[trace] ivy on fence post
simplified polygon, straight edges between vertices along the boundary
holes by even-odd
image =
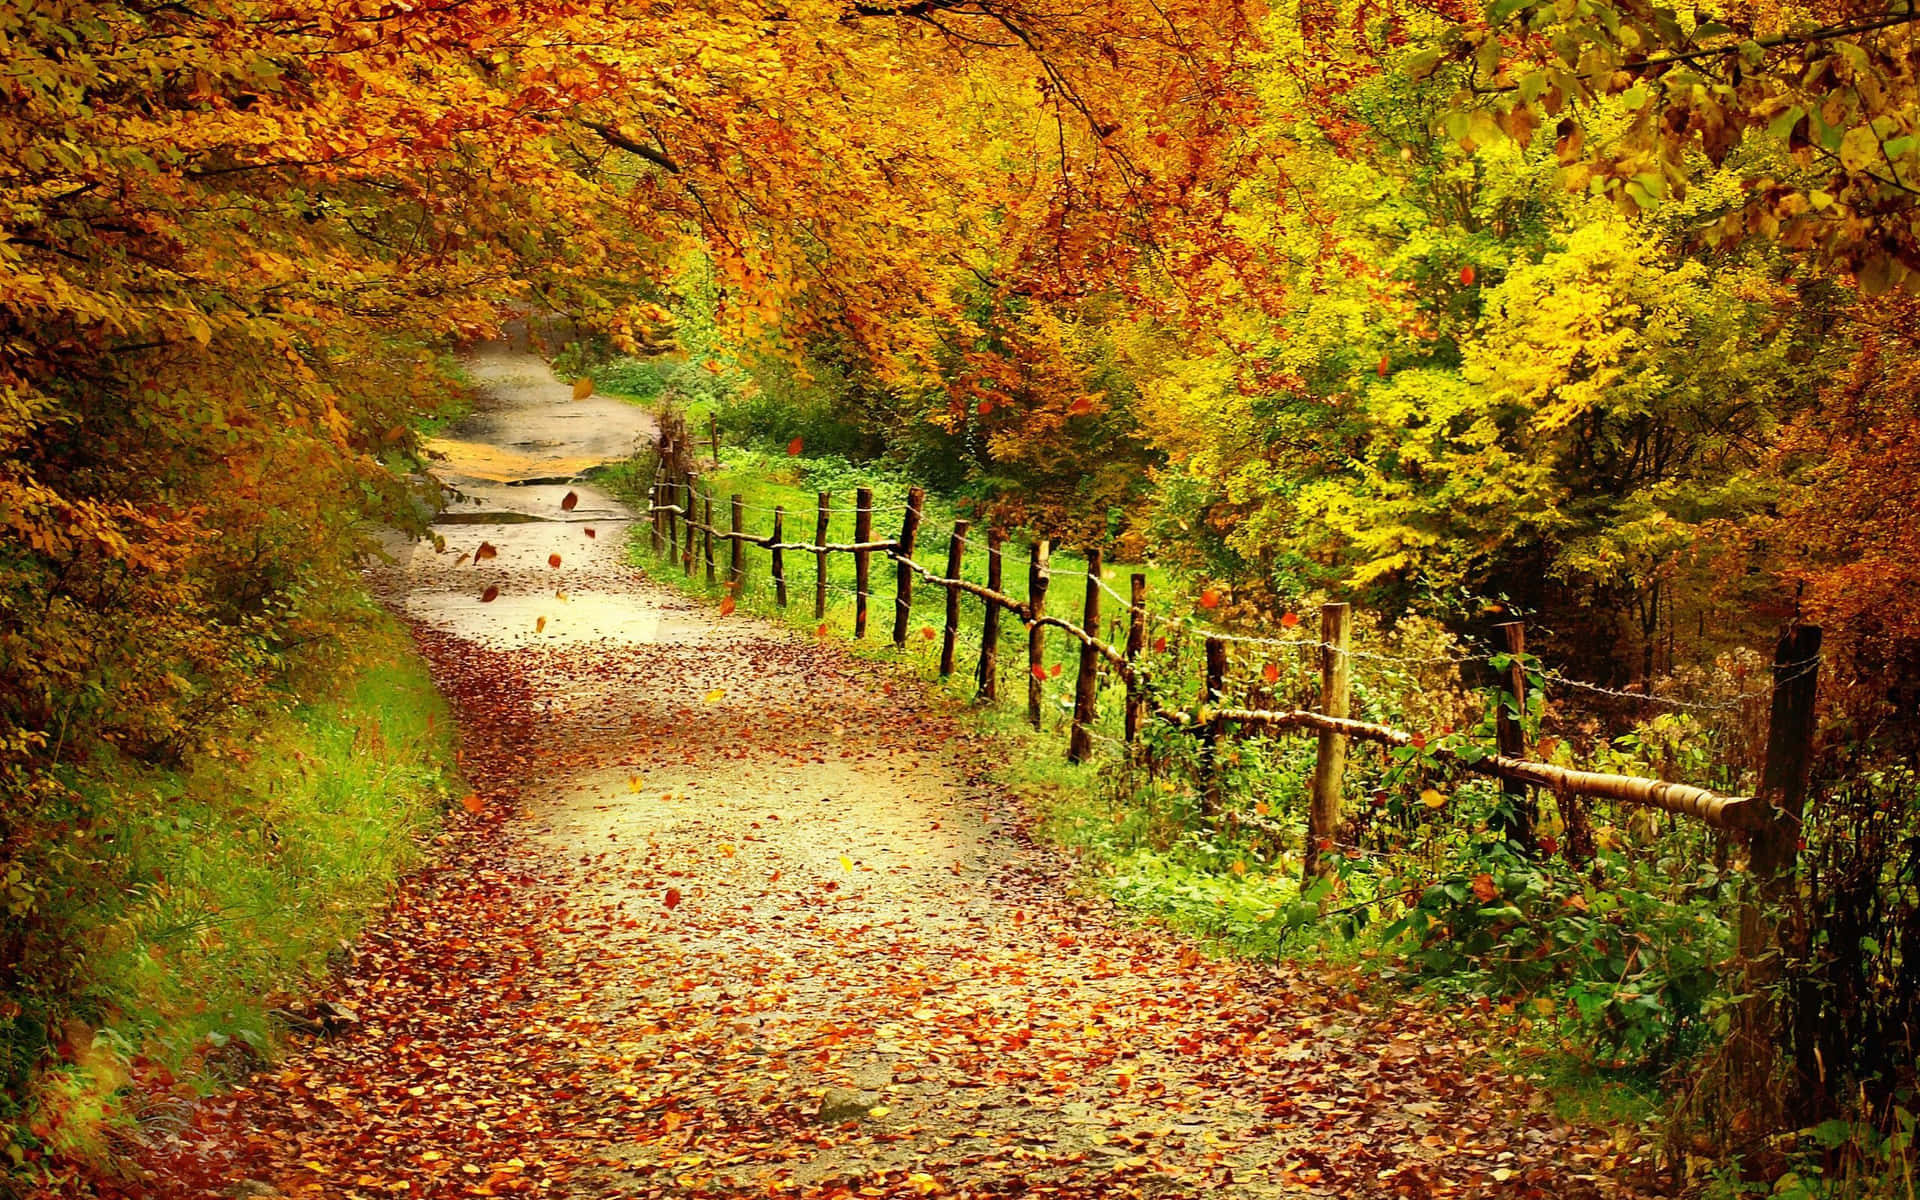
[[[1516,759],[1527,757],[1526,717],[1528,701],[1526,681],[1524,623],[1513,621],[1494,626],[1505,642],[1505,652],[1511,659],[1508,665],[1508,701],[1498,704],[1496,710],[1496,740],[1500,753]],[[1537,804],[1529,787],[1524,783],[1510,779],[1502,779],[1503,802],[1508,814],[1502,826],[1506,839],[1529,853],[1534,851]]]
[[[1131,745],[1136,739],[1146,700],[1143,677],[1143,653],[1145,646],[1147,576],[1138,572],[1131,574],[1126,647],[1128,670],[1124,719],[1124,740]]]

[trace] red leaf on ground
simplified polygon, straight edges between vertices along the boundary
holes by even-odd
[[[573,491],[569,491],[562,499],[560,505],[563,511],[572,512],[578,504],[578,498],[577,493]]]
[[[1199,603],[1201,607],[1209,610],[1217,608],[1222,600],[1220,594],[1216,589],[1208,588],[1203,591],[1199,599]]]
[[[670,910],[678,906],[681,899],[681,892],[676,888],[670,887],[664,892],[663,905]]]
[[[586,537],[591,538],[596,538],[596,530],[592,527],[586,527],[583,531]]]
[[[491,585],[485,588],[480,598],[482,603],[489,603],[495,600],[499,594],[499,587]]]
[[[720,615],[724,617],[732,614],[736,608],[736,602],[732,596],[727,596],[722,599],[719,608]]]
[[[548,558],[548,565],[552,568],[556,568],[560,567],[562,560],[561,556],[557,553],[551,553]]]
[[[797,456],[801,454],[803,450],[803,437],[796,437],[790,441],[787,447],[787,453],[791,456]]]
[[[473,554],[473,558],[475,563],[497,557],[497,549],[489,542],[483,541]]]

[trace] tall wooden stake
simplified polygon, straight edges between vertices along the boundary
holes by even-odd
[[[1321,854],[1332,845],[1341,821],[1342,792],[1348,737],[1323,731],[1319,737],[1303,866],[1303,883],[1324,873]],[[1322,707],[1322,714],[1345,719],[1350,713],[1350,683],[1349,666],[1350,628],[1348,604],[1324,604],[1321,611]]]
[[[1097,548],[1088,548],[1086,552],[1087,581],[1084,600],[1082,628],[1088,633],[1089,640],[1082,643],[1076,680],[1074,712],[1069,741],[1068,760],[1073,763],[1083,763],[1092,752],[1091,730],[1096,717],[1098,654],[1091,640],[1097,637],[1100,626],[1101,587],[1101,551]]]
[[[649,486],[648,501],[650,520],[649,544],[653,553],[657,555],[661,552],[663,537],[663,525],[664,513],[660,510],[663,503],[662,495],[664,488],[663,484],[656,483]]]
[[[691,579],[695,570],[696,525],[698,517],[697,502],[697,490],[698,476],[689,472],[684,485],[685,517],[685,543],[683,555],[683,565],[685,574]]]
[[[939,671],[941,678],[949,677],[954,670],[961,605],[959,587],[949,584],[946,588],[946,599]],[[958,580],[961,574],[966,544],[966,538],[970,525],[966,519],[956,520],[949,542],[945,573],[947,579]]]
[[[913,561],[924,501],[924,488],[914,487],[909,490],[906,510],[896,549],[896,593],[893,626],[893,643],[897,649],[904,647],[911,618],[913,583],[916,573],[909,564]]]
[[[1210,815],[1217,813],[1221,806],[1221,793],[1217,761],[1218,747],[1224,723],[1211,712],[1225,701],[1226,643],[1221,637],[1207,637],[1205,641],[1205,669],[1200,730],[1200,767],[1203,783],[1202,803],[1204,811]]]
[[[1030,548],[1028,583],[1028,605],[1032,622],[1028,636],[1027,704],[1029,721],[1037,730],[1041,727],[1044,684],[1044,627],[1039,623],[1044,614],[1046,593],[1050,582],[1050,539],[1040,538]]]
[[[784,564],[783,551],[780,544],[783,540],[784,510],[783,506],[774,506],[771,540],[774,544],[771,550],[771,573],[775,588],[777,605],[783,608],[788,605],[788,595]]]
[[[977,674],[977,699],[989,702],[997,700],[998,667],[997,662],[1000,637],[1001,605],[990,600],[985,603],[981,652]],[[988,589],[997,593],[1002,589],[1004,532],[990,525],[987,532]]]
[[[864,638],[867,624],[870,569],[870,552],[863,549],[855,552],[856,582],[855,617],[855,638]],[[856,492],[855,542],[863,544],[872,540],[872,490],[861,486]]]
[[[1501,753],[1510,757],[1524,759],[1527,755],[1525,716],[1527,709],[1526,675],[1523,659],[1525,651],[1524,623],[1515,621],[1498,624],[1494,629],[1504,640],[1506,651],[1513,659],[1508,672],[1508,687],[1518,716],[1502,703],[1496,713],[1496,741]],[[1504,779],[1501,784],[1505,806],[1512,815],[1504,828],[1505,838],[1530,854],[1534,848],[1537,808],[1530,789],[1524,783]]]
[[[1766,804],[1750,834],[1750,877],[1740,909],[1738,951],[1745,964],[1747,1001],[1741,1007],[1734,1050],[1735,1069],[1756,1089],[1772,1078],[1775,1047],[1780,1040],[1768,994],[1780,971],[1773,909],[1792,895],[1814,742],[1821,628],[1794,625],[1778,641],[1772,673],[1772,692],[1767,746],[1756,798]],[[1798,1063],[1804,1077],[1818,1078],[1819,1063]],[[1812,1046],[1812,1039],[1804,1034],[1791,1040],[1803,1048]]]
[[[728,576],[729,585],[737,597],[744,574],[744,502],[742,494],[730,495],[730,550]]]
[[[1147,576],[1136,572],[1131,575],[1127,631],[1126,654],[1130,675],[1127,681],[1124,720],[1124,739],[1130,744],[1135,741],[1146,702],[1144,683],[1142,676],[1145,644]]]
[[[712,586],[716,581],[716,565],[713,542],[713,497],[709,487],[703,498],[702,523],[702,547],[706,582]]]
[[[717,471],[721,465],[720,442],[717,418],[717,413],[710,413],[710,433],[714,466]]]
[[[666,523],[665,551],[670,560],[678,556],[679,538],[678,513],[669,510],[665,515]],[[679,484],[669,477],[665,491],[665,504],[677,507],[681,504]]]
[[[824,548],[828,541],[831,500],[829,492],[822,491],[817,494],[815,545],[822,548],[815,551],[816,565],[816,574],[813,615],[815,620],[823,620],[825,616],[829,567],[829,555]]]

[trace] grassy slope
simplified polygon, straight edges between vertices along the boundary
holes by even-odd
[[[273,1047],[269,1008],[313,988],[324,975],[329,954],[351,941],[403,873],[420,862],[446,799],[456,789],[451,717],[402,625],[369,602],[343,645],[323,652],[285,691],[281,708],[265,708],[201,748],[178,769],[156,769],[104,754],[84,766],[73,783],[95,821],[77,841],[69,872],[76,898],[67,902],[79,955],[77,987],[67,1000],[65,1060],[39,1074],[23,1122],[32,1129],[16,1148],[40,1144],[79,1158],[99,1158],[114,1114],[115,1091],[136,1072],[174,1078],[204,1092]]]

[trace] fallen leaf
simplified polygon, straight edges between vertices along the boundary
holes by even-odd
[[[1271,662],[1267,662],[1262,669],[1262,677],[1268,683],[1277,683],[1280,677],[1280,672],[1278,666]]]
[[[490,584],[482,593],[480,599],[482,603],[489,603],[495,600],[499,594],[499,587]]]
[[[543,632],[548,620],[544,615],[537,618],[535,625],[535,631],[537,634]]]
[[[483,541],[473,553],[473,558],[475,563],[497,557],[497,549],[489,542]]]
[[[574,510],[578,503],[578,497],[577,493],[573,491],[568,491],[559,503],[563,511],[570,512]]]
[[[552,568],[558,569],[562,562],[561,554],[553,553],[548,556],[548,565]]]
[[[732,614],[736,608],[736,600],[730,595],[722,598],[719,607],[719,614],[724,617]]]
[[[787,446],[787,453],[791,456],[798,456],[802,453],[803,447],[803,437],[794,437]]]
[[[670,910],[678,906],[681,900],[681,892],[676,888],[670,887],[665,890],[663,898],[663,905]]]
[[[594,381],[589,377],[582,376],[574,381],[572,389],[573,400],[580,401],[590,397],[594,391]]]
[[[726,691],[724,687],[716,687],[705,694],[704,701],[709,704],[716,703],[725,697]]]
[[[596,537],[596,530],[592,527],[585,527],[583,530],[585,536],[591,539]]]
[[[1297,627],[1300,623],[1300,619],[1297,613],[1292,612],[1288,612],[1281,617],[1280,622],[1283,628],[1290,629]]]
[[[477,815],[484,811],[485,805],[481,797],[476,792],[471,792],[462,798],[461,803],[464,809],[470,814]]]
[[[1421,791],[1419,797],[1422,803],[1429,808],[1440,808],[1446,804],[1446,797],[1436,789],[1429,787]]]
[[[1203,591],[1199,599],[1199,603],[1201,607],[1209,610],[1217,608],[1222,600],[1220,594],[1216,589],[1208,588]]]

